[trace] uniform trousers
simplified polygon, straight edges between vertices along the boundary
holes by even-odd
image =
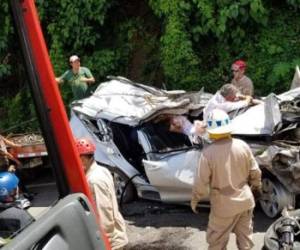
[[[239,250],[246,250],[251,249],[254,245],[252,240],[253,228],[253,223],[252,219],[253,215],[253,209],[250,209],[231,217],[220,217],[215,215],[211,212],[209,216],[209,219],[207,232],[206,239],[209,246],[208,250],[226,250],[226,247],[229,240],[230,233],[233,232],[236,236],[237,246]]]

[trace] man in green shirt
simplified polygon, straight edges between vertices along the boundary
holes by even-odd
[[[74,55],[69,58],[70,66],[71,64],[71,69],[67,70],[63,75],[57,78],[56,79],[57,83],[62,83],[66,82],[71,85],[74,100],[85,98],[87,95],[88,84],[92,84],[95,82],[95,78],[93,76],[91,72],[88,68],[80,66],[80,58],[76,55]]]

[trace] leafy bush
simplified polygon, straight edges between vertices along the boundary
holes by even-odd
[[[35,108],[33,104],[31,96],[28,89],[22,89],[16,96],[10,99],[6,99],[2,98],[0,102],[3,112],[2,116],[6,116],[6,119],[0,119],[0,126],[4,132],[12,132],[16,133],[32,131],[36,131],[40,128],[36,117]]]
[[[233,61],[240,58],[246,60],[248,65],[247,74],[254,81],[256,95],[266,95],[270,92],[278,93],[287,90],[292,79],[295,65],[300,63],[300,14],[300,0],[274,1],[252,0],[231,1],[227,0],[174,0],[170,1],[150,0],[114,1],[102,0],[37,0],[38,9],[54,70],[57,77],[68,68],[68,59],[70,55],[77,54],[81,57],[83,65],[90,68],[99,84],[108,75],[121,75],[140,82],[153,84],[160,87],[164,82],[168,89],[176,89],[197,90],[204,86],[206,91],[214,92],[223,84],[231,81],[230,67]],[[32,105],[27,111],[23,109],[31,102],[25,86],[25,75],[21,59],[20,52],[11,21],[7,1],[1,1],[0,8],[0,85],[2,91],[0,117],[0,126],[6,128],[35,116]],[[61,92],[67,107],[72,97],[69,86],[61,85]],[[28,127],[33,130],[35,124]],[[97,87],[96,83],[91,90]]]

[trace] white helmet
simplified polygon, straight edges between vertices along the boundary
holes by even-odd
[[[209,113],[207,120],[207,132],[211,134],[227,134],[232,132],[232,128],[230,119],[227,113],[222,110],[218,109],[214,109],[211,113]]]

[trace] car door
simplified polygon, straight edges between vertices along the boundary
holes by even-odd
[[[112,132],[112,123],[109,127],[106,121],[99,119],[93,119],[89,118],[82,114],[77,114],[76,112],[72,112],[71,115],[70,124],[72,131],[73,135],[78,138],[82,137],[91,139],[96,145],[95,159],[100,163],[110,167],[120,169],[124,174],[130,178],[139,172],[125,159],[124,154],[125,151],[130,150],[130,144],[118,128],[119,127],[115,126]],[[118,147],[115,143],[115,141],[118,141]],[[126,148],[127,150],[123,149]]]
[[[189,201],[191,197],[191,192],[195,174],[197,169],[199,159],[201,152],[200,148],[193,146],[183,134],[173,133],[164,131],[163,134],[156,133],[157,131],[151,128],[144,128],[138,131],[138,135],[139,141],[145,151],[147,159],[142,160],[146,174],[152,186],[154,186],[159,192],[161,200],[168,202],[182,202]],[[171,142],[167,142],[168,138],[172,138]]]
[[[16,232],[17,236],[16,236],[0,249],[7,250],[25,250],[29,249],[40,250],[50,250],[54,249],[65,250],[69,249],[76,250],[86,249],[84,250],[105,249],[105,245],[97,224],[97,219],[89,202],[85,195],[77,193],[69,195],[62,199],[45,214],[32,223],[21,232]]]

